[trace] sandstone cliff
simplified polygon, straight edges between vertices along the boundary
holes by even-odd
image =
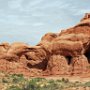
[[[64,30],[59,33],[48,33],[46,34],[42,37],[40,42],[35,46],[30,46],[23,43],[14,43],[10,45],[8,43],[4,43],[0,44],[0,70],[10,73],[21,73],[25,75],[32,76],[43,76],[48,75],[46,76],[53,75],[81,75],[90,76],[90,14],[86,14],[84,18],[76,25],[75,26],[68,29]]]

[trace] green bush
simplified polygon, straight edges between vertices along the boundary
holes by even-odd
[[[61,81],[65,83],[68,83],[69,81],[69,79],[62,78],[62,80]]]
[[[11,86],[6,90],[22,90],[20,87],[16,86]]]
[[[34,78],[36,79],[33,79],[26,83],[28,84],[24,85],[23,90],[37,90],[38,87],[36,83],[41,80],[38,78]]]
[[[89,87],[90,87],[90,80],[88,83],[87,81],[84,85],[84,86]]]
[[[50,84],[46,87],[50,88],[47,90],[59,90],[63,89],[63,86],[58,83],[61,83],[61,79],[60,81],[56,80],[57,81],[53,80],[49,80],[48,83]]]
[[[60,79],[56,80],[58,82],[62,82],[62,80],[58,80]]]
[[[24,84],[23,90],[62,90],[59,88],[63,88],[61,87],[56,83],[57,82],[53,80],[49,80],[49,81],[45,79],[41,78],[35,78],[31,80],[25,85]],[[38,83],[40,84],[37,84]]]
[[[30,81],[37,82],[42,81],[47,79],[44,78],[32,78],[32,80]]]
[[[18,83],[25,80],[24,76],[21,74],[12,74],[11,77],[13,79],[13,83]]]
[[[12,82],[12,79],[8,77],[4,77],[3,79],[2,77],[2,83],[8,83]]]

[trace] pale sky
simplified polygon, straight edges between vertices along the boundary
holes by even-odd
[[[24,42],[33,45],[37,44],[40,40],[40,39],[45,33],[50,32],[60,32],[62,29],[71,27],[73,25],[77,24],[82,17],[83,17],[84,13],[90,12],[90,0],[0,0],[0,43],[3,42],[9,42],[11,43],[17,41]]]

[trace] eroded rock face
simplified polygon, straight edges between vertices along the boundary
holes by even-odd
[[[48,73],[50,73],[52,75],[57,75],[55,74],[60,75],[61,74],[62,75],[66,75],[70,73],[69,70],[70,72],[70,66],[71,68],[70,63],[71,62],[67,60],[67,58],[61,55],[52,55],[49,60],[48,62],[48,66],[47,67]]]
[[[11,62],[14,67],[15,67],[16,63],[15,65],[12,61],[16,62],[17,63],[19,67],[12,70],[13,67],[10,67],[9,65],[6,67],[10,69],[8,69],[4,69],[4,67],[0,65],[0,70],[4,70],[5,71],[10,72],[10,70],[14,73],[14,72],[18,71],[18,73],[22,73],[26,75],[33,76],[53,75],[86,75],[90,76],[90,39],[90,14],[86,14],[84,18],[80,21],[80,23],[73,27],[62,31],[63,32],[57,33],[48,33],[46,34],[42,37],[40,42],[35,46],[30,46],[23,43],[14,43],[10,45],[7,43],[0,44],[0,62],[5,64],[6,66],[5,62],[11,65]]]
[[[2,48],[3,54],[0,55],[1,58],[0,59],[6,59],[6,60],[10,60],[11,61],[15,60],[18,61],[19,58],[25,53],[29,51],[29,46],[23,43],[17,42],[16,43],[13,43],[10,46],[8,46],[8,48],[5,48],[4,46],[0,47],[0,50]],[[1,45],[4,45],[4,44],[1,44]],[[7,51],[5,52],[5,51]],[[5,46],[6,46],[6,45]]]
[[[48,41],[50,42],[54,40],[58,35],[54,33],[48,33],[44,35],[41,39],[43,42],[43,40]]]
[[[72,62],[72,74],[80,74],[87,73],[87,69],[89,65],[88,62],[88,61],[86,57],[87,56],[82,55],[79,55],[81,56],[73,57]]]

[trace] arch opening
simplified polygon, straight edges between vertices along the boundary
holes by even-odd
[[[72,56],[65,56],[65,57],[67,60],[68,65],[70,65],[72,61]]]
[[[86,51],[84,55],[86,56],[89,64],[90,64],[90,46]]]

